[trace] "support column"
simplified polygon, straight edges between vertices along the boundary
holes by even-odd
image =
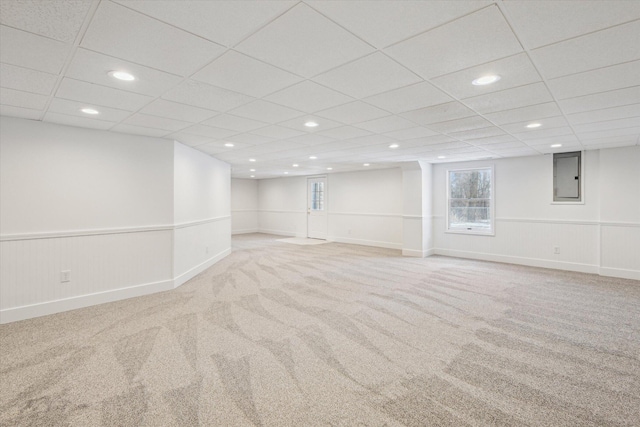
[[[426,162],[417,161],[404,163],[402,167],[403,173],[403,241],[402,252],[403,256],[424,257],[431,255],[433,246],[432,231],[432,202],[431,198],[432,176],[432,165]]]

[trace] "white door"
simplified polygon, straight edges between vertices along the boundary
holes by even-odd
[[[307,236],[310,238],[321,239],[325,240],[327,236],[326,194],[327,187],[326,184],[326,177],[320,178],[308,178],[308,227]]]

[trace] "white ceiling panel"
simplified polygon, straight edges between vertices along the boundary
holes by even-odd
[[[422,127],[411,127],[413,128],[408,128],[397,130],[392,131],[384,133],[384,135],[397,140],[405,140],[430,136],[437,135],[437,133],[429,129]]]
[[[259,98],[299,82],[302,78],[293,74],[229,49],[229,51],[193,75],[192,79]]]
[[[313,113],[322,110],[353,101],[353,98],[333,90],[320,85],[314,82],[308,80],[299,83],[268,96],[264,99],[269,101],[295,109],[309,113]]]
[[[533,131],[519,133],[515,133],[512,135],[523,141],[541,139],[546,138],[573,134],[573,130],[569,127],[565,126],[566,127],[560,127],[548,129],[533,130]]]
[[[183,129],[182,132],[218,139],[229,137],[238,133],[238,132],[231,130],[208,126],[197,124]]]
[[[366,136],[372,134],[369,131],[352,126],[342,126],[317,132],[317,134],[325,136],[332,138],[343,140],[360,137]]]
[[[378,48],[382,48],[442,24],[485,6],[489,1],[405,1],[400,8],[396,1],[312,1],[306,2],[311,6],[365,40]],[[402,25],[389,25],[390,22],[402,23]]]
[[[453,137],[464,141],[481,139],[484,138],[500,136],[505,134],[504,130],[494,126],[482,128],[455,132],[448,132],[448,136],[449,135]]]
[[[422,79],[415,74],[380,52],[372,54],[327,72],[314,78],[317,82],[354,97],[362,98],[422,81]]]
[[[256,145],[269,143],[273,141],[274,139],[265,136],[248,133],[240,134],[225,138],[225,140],[235,143],[239,143],[251,145]]]
[[[525,53],[521,53],[516,55],[470,68],[433,79],[433,81],[436,85],[459,99],[467,98],[517,87],[541,81],[541,77]],[[497,75],[502,78],[494,84],[486,85],[474,85],[471,83],[474,79],[488,75]]]
[[[2,25],[0,25],[0,62],[27,68],[53,74],[58,74],[61,70],[64,63],[71,49],[70,45],[44,37]]]
[[[306,145],[314,145],[332,142],[336,140],[325,136],[314,134],[305,134],[307,135],[302,135],[287,139],[288,141]]]
[[[0,101],[0,115],[5,116],[21,118],[32,120],[39,120],[41,117],[43,112],[38,110],[27,109],[13,106],[2,105]]]
[[[467,140],[465,141],[476,146],[483,146],[493,144],[509,142],[517,141],[517,139],[511,135],[500,135],[496,136],[474,139]]]
[[[317,133],[320,131],[343,126],[343,124],[321,117],[308,115],[304,115],[290,120],[278,123],[281,126],[283,126],[300,131],[304,133]],[[309,127],[304,124],[310,121],[316,122],[319,125],[315,127]]]
[[[136,64],[127,61],[80,48],[77,49],[65,75],[68,77],[132,92],[153,96],[159,96],[182,81],[181,77]],[[125,71],[137,77],[134,81],[124,81],[115,79],[107,74],[112,71]]]
[[[554,101],[544,83],[540,82],[527,85],[465,99],[463,101],[467,106],[480,113],[484,114],[524,107]]]
[[[92,2],[88,0],[58,0],[54,1],[32,0],[1,0],[0,5],[0,23],[9,26],[67,43],[72,43],[75,39],[90,8]]]
[[[448,102],[453,101],[451,97],[427,82],[423,82],[410,85],[366,98],[365,101],[378,107],[396,114],[425,107],[441,104]]]
[[[47,73],[3,63],[0,63],[0,85],[6,88],[30,92],[45,95],[50,95],[54,87],[57,80],[57,76]]]
[[[569,125],[566,119],[562,116],[555,116],[557,117],[552,117],[536,120],[535,123],[539,123],[542,126],[535,128],[527,128],[526,126],[534,122],[531,121],[519,122],[506,125],[502,125],[501,128],[510,133],[518,133],[535,132],[539,130],[548,129],[567,126]]]
[[[89,105],[83,102],[69,100],[58,98],[52,98],[50,106],[49,104],[48,112],[80,117],[87,120],[107,121],[108,122],[117,123],[123,120],[132,114],[130,111],[123,110],[101,106],[93,105]],[[94,117],[96,119],[90,119],[88,115],[80,111],[83,108],[89,108],[98,109],[100,113]]]
[[[589,149],[608,148],[616,147],[621,146],[638,145],[640,144],[640,140],[637,135],[625,135],[623,136],[601,138],[585,140],[583,141],[583,145]]]
[[[165,99],[214,111],[225,112],[251,101],[255,98],[235,92],[191,80],[186,80],[161,97]]]
[[[492,123],[479,116],[471,116],[465,118],[434,123],[429,125],[429,128],[436,131],[444,133],[451,133],[468,131],[476,129],[486,128],[492,126]]]
[[[80,46],[112,56],[182,76],[189,75],[216,57],[223,53],[223,47],[124,7],[110,2],[101,2]]]
[[[261,100],[257,100],[255,101],[244,105],[231,111],[231,114],[256,120],[260,120],[274,124],[280,122],[292,119],[302,115],[305,113],[282,106]]]
[[[548,83],[549,87],[556,99],[565,99],[634,86],[638,84],[640,73],[640,60],[589,71],[549,80]]]
[[[195,0],[182,0],[177,2],[152,0],[117,0],[117,2],[150,16],[220,44],[230,47],[297,3],[296,1],[284,1],[226,0],[207,1]]]
[[[127,118],[123,123],[127,124],[158,129],[160,130],[177,131],[183,129],[192,125],[192,123],[188,122],[171,119],[139,113],[137,113]]]
[[[240,132],[247,132],[267,126],[268,124],[266,123],[241,117],[228,114],[222,114],[202,122],[205,125],[223,128],[233,130]]]
[[[355,124],[357,127],[377,133],[385,133],[403,129],[414,128],[416,124],[400,116],[394,115],[367,121]]]
[[[60,98],[84,102],[93,105],[100,105],[124,110],[135,111],[141,108],[153,99],[151,97],[108,87],[67,78],[64,78],[61,83],[57,91],[56,96]]]
[[[624,136],[635,137],[636,139],[640,138],[640,125],[635,127],[627,127],[619,129],[612,129],[596,131],[578,133],[578,136],[582,142],[587,140],[611,137],[619,137]]]
[[[166,138],[177,140],[177,141],[189,146],[197,146],[213,142],[217,139],[211,138],[205,136],[192,134],[185,132],[180,131],[167,135]]]
[[[390,115],[388,112],[360,101],[357,101],[331,108],[317,113],[318,116],[327,118],[347,124],[351,124],[388,116]]]
[[[640,33],[640,20],[593,33],[545,47],[534,50],[530,53],[545,78],[550,79],[617,64],[640,59],[640,45],[637,41]]]
[[[163,130],[132,125],[126,124],[119,124],[111,128],[112,131],[122,133],[154,137],[164,137],[170,133],[170,131]]]
[[[626,118],[622,119],[601,121],[601,122],[576,125],[573,126],[573,130],[580,135],[587,132],[606,130],[617,129],[622,129],[631,127],[640,128],[640,114],[639,116]]]
[[[236,50],[304,77],[310,77],[365,55],[373,51],[372,47],[304,4],[300,3],[292,9],[246,39],[237,45]]]
[[[607,120],[621,119],[640,116],[640,103],[634,104],[604,109],[572,114],[567,115],[567,119],[574,125],[594,123]]]
[[[42,121],[72,126],[86,128],[105,130],[110,129],[116,124],[112,122],[99,120],[63,114],[52,112],[47,112]]]
[[[640,86],[633,87],[606,92],[558,101],[562,109],[566,114],[570,114],[619,106],[635,104],[640,100]]]
[[[469,117],[475,114],[471,109],[459,102],[451,102],[406,112],[400,115],[419,124],[429,125],[429,124]]]
[[[304,134],[302,132],[298,131],[288,128],[280,126],[275,125],[271,125],[252,131],[251,133],[264,136],[275,139],[285,139]]]
[[[388,54],[425,78],[432,78],[498,59],[518,53],[522,51],[520,44],[502,15],[497,6],[493,5],[390,47],[385,50]]]
[[[184,121],[193,123],[197,123],[212,117],[218,114],[217,112],[196,107],[188,105],[160,99],[157,99],[148,104],[140,110],[141,113]]]
[[[487,119],[498,125],[508,124],[557,116],[562,114],[558,106],[554,101],[546,103],[519,108],[511,110],[494,113],[490,113],[485,115]]]
[[[609,27],[621,23],[640,18],[640,3],[636,1],[569,1],[546,0],[542,1],[506,1],[502,3],[507,10],[509,16],[523,43],[528,48],[535,48]]]
[[[0,88],[0,103],[4,105],[37,110],[43,110],[48,100],[47,96],[37,94],[29,92],[21,91],[5,88]]]
[[[526,141],[526,145],[537,147],[537,146],[546,145],[557,144],[559,143],[565,145],[574,145],[579,144],[578,138],[573,134],[567,134],[558,136],[548,137],[537,139],[531,139]]]

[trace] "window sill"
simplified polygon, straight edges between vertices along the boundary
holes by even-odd
[[[485,232],[477,230],[453,230],[447,229],[444,233],[453,234],[471,235],[482,236],[495,237],[495,231],[487,231]]]

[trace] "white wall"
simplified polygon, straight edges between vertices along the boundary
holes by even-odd
[[[254,233],[259,231],[258,222],[258,180],[250,179],[231,179],[231,214],[232,234]]]
[[[0,117],[0,319],[2,323],[174,288],[174,269],[188,271],[202,259],[192,254],[180,258],[186,251],[180,248],[174,254],[174,238],[178,248],[201,245],[198,235],[182,237],[182,230],[195,222],[229,214],[228,166],[216,161],[215,181],[227,189],[194,187],[186,192],[187,179],[174,179],[174,159],[176,159],[176,176],[185,176],[179,171],[207,169],[206,162],[198,156],[184,156],[183,150],[171,141],[155,138],[127,135],[12,118]],[[70,282],[61,283],[60,277],[62,270],[70,270]],[[218,200],[214,203],[193,201],[198,198],[209,199],[212,195]],[[180,191],[174,202],[174,184]],[[229,247],[228,238],[219,242]],[[181,221],[176,229],[174,222]]]
[[[292,177],[290,178],[265,179],[258,181],[258,224],[260,232],[289,236],[306,237],[307,233],[306,211],[307,177]]]
[[[526,157],[474,162],[441,164],[434,167],[433,190],[435,252],[439,254],[500,261],[633,278],[640,278],[640,239],[638,233],[640,226],[640,197],[638,167],[640,146],[616,149],[588,151],[583,154],[585,187],[584,204],[566,205],[552,203],[552,156]],[[446,170],[464,167],[485,166],[495,164],[495,236],[465,235],[445,232],[446,196]],[[560,254],[554,254],[554,247],[560,247]]]

